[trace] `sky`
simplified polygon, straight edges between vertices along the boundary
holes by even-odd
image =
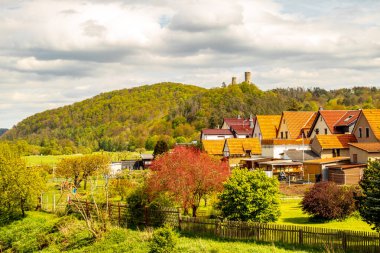
[[[263,90],[281,87],[319,87],[327,89],[360,86],[380,86],[380,0],[321,0],[317,1],[295,0],[210,0],[206,1],[194,0],[41,0],[0,0],[0,127],[10,128],[23,119],[35,113],[80,101],[103,92],[168,81],[192,84],[208,88],[221,86],[223,82],[230,83],[232,75],[243,81],[245,71],[252,72],[252,81]]]

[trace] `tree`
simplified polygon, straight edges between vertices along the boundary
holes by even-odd
[[[353,197],[355,192],[353,188],[349,187],[341,187],[332,182],[323,182],[315,184],[308,192],[306,192],[301,203],[302,210],[316,218],[331,220],[332,219],[343,219],[347,217],[356,210],[355,201]]]
[[[88,177],[94,175],[96,172],[102,174],[108,174],[109,167],[110,163],[110,159],[108,155],[104,154],[93,154],[91,155],[79,156],[75,156],[62,159],[57,165],[56,174],[63,177],[72,179],[75,187],[79,187],[81,182],[84,181],[84,190],[86,190],[87,183]]]
[[[368,168],[364,172],[362,180],[359,184],[363,191],[363,195],[360,199],[359,211],[364,220],[371,225],[372,225],[375,230],[379,232],[380,230],[380,161],[378,160],[368,162]]]
[[[169,149],[167,142],[163,140],[158,140],[160,141],[157,141],[156,146],[155,144],[153,155],[155,159],[157,156],[162,154],[168,151]]]
[[[25,217],[25,211],[29,209],[36,204],[38,196],[44,191],[46,184],[46,178],[44,177],[44,173],[42,169],[38,167],[27,167],[25,162],[16,151],[6,144],[0,144],[0,214],[3,215],[16,216],[21,213]]]
[[[217,207],[221,210],[224,217],[233,220],[248,221],[263,222],[272,222],[277,220],[280,215],[279,204],[279,184],[277,179],[268,177],[263,171],[250,171],[246,169],[234,169],[230,178],[224,184],[224,189],[220,195],[218,196],[219,200]]]
[[[149,192],[152,194],[162,193],[166,193],[173,197],[186,211],[192,207],[193,216],[196,217],[196,212],[202,198],[211,193],[222,189],[222,183],[227,179],[229,172],[227,163],[223,162],[204,153],[195,148],[183,147],[176,147],[170,152],[165,153],[153,161],[151,168],[153,172],[148,181]]]

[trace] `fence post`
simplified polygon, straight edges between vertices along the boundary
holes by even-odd
[[[182,224],[181,210],[182,209],[178,208],[178,228],[180,232],[182,229],[182,227],[181,222]]]
[[[118,224],[119,228],[121,224],[121,211],[120,202],[118,202]]]
[[[342,247],[345,253],[346,251],[347,253],[347,240],[346,233],[342,231],[341,235],[342,233]]]
[[[303,243],[303,230],[301,229],[299,229],[299,244],[302,245]]]

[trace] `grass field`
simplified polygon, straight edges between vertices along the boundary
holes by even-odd
[[[66,158],[72,156],[77,156],[82,154],[76,154],[74,155],[45,155],[47,156],[39,155],[25,156],[24,158],[29,166],[40,165],[44,165],[55,166],[62,158]],[[127,159],[136,159],[140,157],[138,152],[129,152],[125,151],[127,152],[102,152],[110,155],[112,161],[119,161]],[[154,151],[147,151],[143,153],[151,154]],[[97,153],[101,153],[99,152],[94,152]]]
[[[152,230],[146,230],[140,231],[110,227],[108,231],[98,240],[94,240],[86,229],[83,221],[68,217],[60,218],[52,214],[36,212],[28,212],[27,217],[22,220],[16,221],[0,228],[0,251],[13,252],[102,252],[131,252],[142,253],[149,252],[149,243],[152,236]],[[237,252],[246,253],[252,252],[263,253],[281,253],[292,252],[296,253],[307,252],[321,252],[321,250],[314,250],[307,248],[295,248],[289,245],[273,244],[264,244],[253,242],[246,242],[216,239],[214,238],[201,238],[188,235],[180,235],[175,252],[194,253],[202,252],[219,253],[233,253]]]
[[[368,224],[360,219],[360,217],[356,217],[352,216],[342,221],[335,221],[323,222],[319,221],[319,222],[310,220],[308,215],[303,213],[299,205],[301,200],[293,199],[287,200],[281,200],[281,214],[280,218],[277,223],[281,224],[294,225],[311,226],[324,228],[339,229],[345,230],[366,231],[373,232],[373,231]]]

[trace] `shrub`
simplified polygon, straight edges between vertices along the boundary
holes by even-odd
[[[263,171],[249,171],[246,169],[234,169],[230,178],[224,184],[224,190],[219,196],[219,202],[216,206],[222,211],[222,215],[227,218],[233,220],[267,222],[272,222],[277,220],[280,215],[279,206],[279,184],[277,179],[268,177]]]
[[[332,182],[322,182],[314,185],[310,190],[306,192],[303,199],[301,203],[302,209],[304,212],[309,214],[316,218],[324,219],[328,220],[337,219],[343,219],[347,217],[351,214],[356,210],[356,204],[354,199],[354,195],[355,189],[351,187],[345,187],[339,186]]]
[[[154,231],[153,234],[152,239],[149,246],[150,246],[150,253],[169,253],[173,252],[177,243],[178,237],[177,233],[170,227],[170,226],[166,225],[165,226]]]

